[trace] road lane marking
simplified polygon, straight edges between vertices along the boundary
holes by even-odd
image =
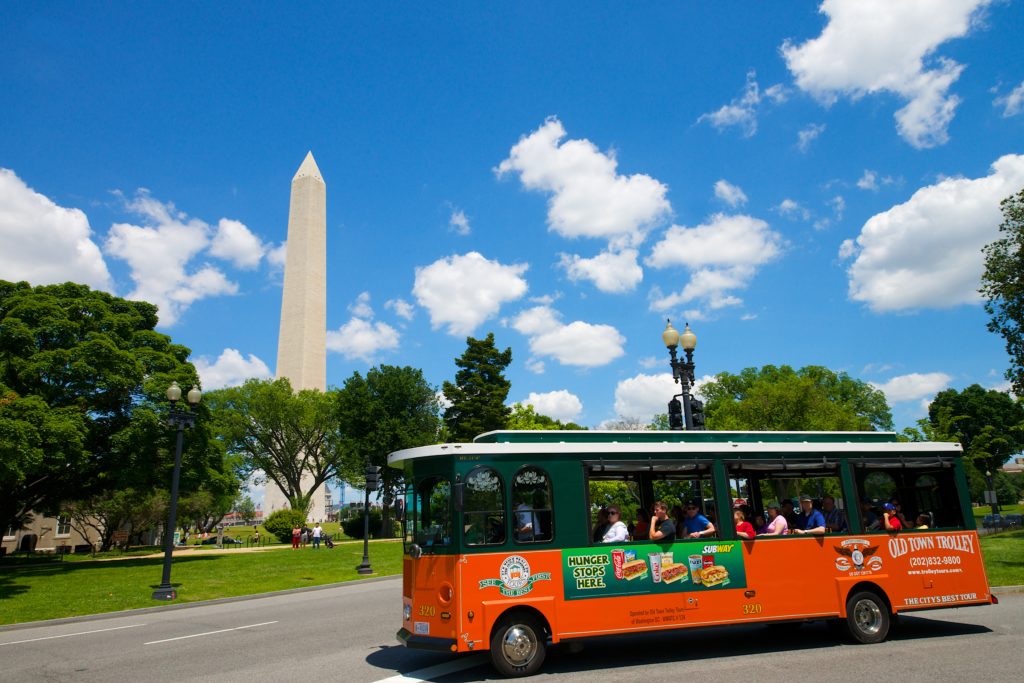
[[[133,624],[128,625],[73,633],[35,638],[10,642],[0,643],[0,646],[19,644],[53,639],[64,638],[74,636],[105,632],[143,626],[147,624]]]
[[[275,621],[263,622],[255,624],[200,633],[148,642],[144,643],[144,645],[149,645],[162,643],[203,636],[239,630],[251,628],[278,623],[276,620]]]
[[[488,655],[478,654],[479,655],[464,656],[452,661],[447,662],[404,674],[400,674],[373,682],[375,683],[421,683],[460,671],[476,667],[486,663]]]

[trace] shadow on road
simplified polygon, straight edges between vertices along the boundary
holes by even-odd
[[[857,646],[852,645],[821,622],[803,624],[751,625],[721,627],[701,630],[684,630],[572,640],[583,648],[573,652],[567,642],[550,648],[543,670],[548,674],[609,670],[653,664],[683,663],[717,658],[754,656],[781,651],[795,652]],[[889,638],[900,641],[985,633],[992,632],[988,627],[934,620],[916,616],[903,616]],[[483,666],[436,679],[449,683],[504,679],[488,666]],[[411,670],[397,662],[393,668]]]
[[[403,674],[451,661],[456,657],[450,654],[415,650],[407,648],[401,645],[383,646],[366,657],[367,663],[382,670],[382,677],[394,674]]]

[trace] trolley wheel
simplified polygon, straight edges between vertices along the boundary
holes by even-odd
[[[490,653],[493,665],[498,672],[507,677],[515,677],[532,675],[538,671],[545,658],[547,637],[539,621],[532,615],[520,613],[506,616],[501,619],[495,628],[490,642]]]
[[[865,644],[877,643],[883,641],[888,634],[891,623],[891,617],[885,602],[878,594],[870,591],[861,591],[851,596],[847,603],[847,615],[846,619],[847,629],[850,635],[855,641]]]

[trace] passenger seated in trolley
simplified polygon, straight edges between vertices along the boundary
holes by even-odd
[[[797,516],[796,527],[791,529],[791,533],[798,535],[823,535],[826,531],[826,526],[825,519],[821,512],[813,507],[813,499],[807,494],[800,496],[801,513]]]
[[[696,500],[691,500],[684,509],[686,515],[685,524],[687,538],[696,538],[714,536],[716,533],[715,525],[699,512],[700,501]]]
[[[628,530],[625,524],[620,520],[621,512],[619,506],[612,505],[607,508],[608,521],[609,525],[602,538],[602,542],[606,543],[621,542],[628,540]]]

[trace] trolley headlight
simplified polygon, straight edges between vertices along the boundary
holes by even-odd
[[[403,616],[405,622],[411,619],[412,608],[410,604],[405,604],[403,610]]]

